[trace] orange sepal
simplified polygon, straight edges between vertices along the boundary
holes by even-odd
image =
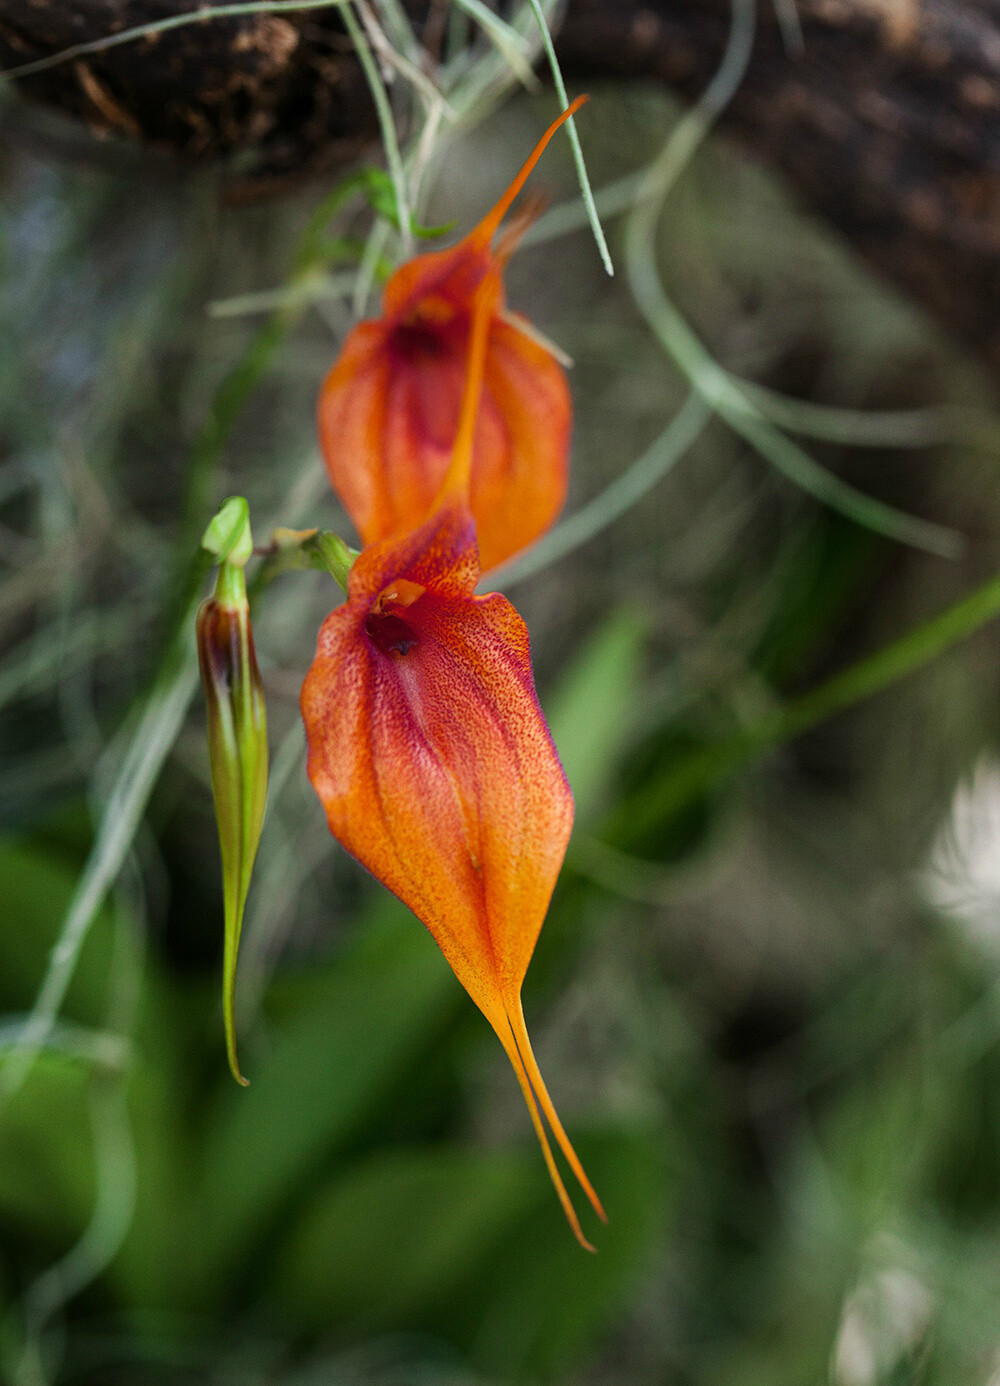
[[[452,248],[423,254],[402,265],[385,285],[382,317],[355,326],[321,389],[318,406],[319,438],[330,478],[366,545],[409,532],[428,518],[448,467],[460,410],[476,296],[492,269],[498,275],[513,248],[514,236],[495,251],[491,243],[501,221],[554,132],[585,98],[579,98],[552,124],[499,202],[461,242]],[[572,409],[565,372],[553,355],[504,316],[503,292],[498,282],[488,333],[483,388],[474,434],[469,503],[476,526],[483,570],[490,570],[535,540],[552,525],[566,499]]]
[[[566,849],[572,825],[572,797],[534,692],[527,630],[505,597],[472,595],[480,573],[472,521],[465,507],[449,502],[416,533],[376,545],[358,558],[350,574],[348,602],[329,616],[320,631],[317,652],[302,689],[302,710],[308,741],[308,772],[335,837],[410,908],[430,930],[457,977],[492,1025],[515,1069],[560,1200],[577,1238],[587,1245],[552,1155],[541,1114],[599,1216],[604,1213],[555,1112],[532,1053],[520,1007],[521,987]]]

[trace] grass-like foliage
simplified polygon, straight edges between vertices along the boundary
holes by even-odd
[[[259,545],[278,527],[350,530],[327,484],[314,444],[315,391],[346,333],[400,261],[470,227],[558,107],[532,74],[550,64],[559,104],[568,104],[551,37],[557,5],[451,0],[432,61],[406,6],[381,0],[334,0],[367,78],[383,135],[383,156],[276,206],[225,208],[206,173],[156,181],[137,152],[129,167],[59,165],[24,147],[5,154],[0,231],[0,764],[0,1377],[19,1386],[65,1383],[595,1382],[871,1386],[993,1386],[1000,1370],[1000,1163],[996,725],[995,420],[969,367],[794,210],[781,188],[712,132],[739,83],[753,37],[754,5],[735,0],[729,45],[715,82],[686,113],[652,91],[600,90],[547,157],[542,180],[558,190],[509,268],[508,299],[574,360],[574,473],[567,513],[534,548],[491,576],[529,620],[541,696],[576,799],[576,833],[525,990],[547,1075],[609,1216],[596,1257],[583,1257],[561,1222],[503,1061],[423,929],[335,847],[305,782],[297,698],[321,618],[340,598],[329,578],[253,561],[247,570],[272,743],[268,810],[243,932],[237,1015],[246,1092],[227,1077],[218,1004],[222,907],[193,632],[210,565],[198,539],[223,496],[247,496]],[[106,42],[145,42],[174,25],[273,7],[242,3],[164,19]],[[794,5],[779,8],[794,51]]]

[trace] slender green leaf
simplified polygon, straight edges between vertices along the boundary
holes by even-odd
[[[672,1190],[652,1135],[636,1131],[610,1131],[574,1139],[575,1146],[606,1207],[609,1223],[589,1230],[597,1248],[595,1256],[583,1253],[567,1230],[560,1208],[549,1189],[491,1262],[487,1276],[476,1286],[479,1318],[471,1343],[472,1363],[487,1375],[498,1361],[511,1381],[567,1379],[639,1281],[654,1240],[664,1232]]]
[[[613,614],[589,640],[546,703],[551,730],[574,796],[577,826],[585,823],[600,811],[609,788],[609,781],[628,730],[637,693],[640,659],[646,629],[635,611],[621,610]]]
[[[471,1277],[482,1275],[496,1256],[502,1239],[532,1206],[536,1192],[534,1154],[490,1154],[446,1147],[382,1152],[341,1174],[305,1211],[278,1260],[274,1292],[291,1320],[328,1331],[332,1325],[366,1333],[438,1327],[445,1333]]]
[[[351,950],[298,989],[298,1003],[285,1020],[276,1023],[267,1057],[245,1060],[252,1086],[227,1092],[205,1140],[203,1177],[200,1194],[205,1209],[201,1229],[209,1267],[239,1256],[321,1160],[342,1149],[409,1071],[464,997],[430,937],[403,907],[390,899],[380,899],[374,924],[364,929]]]

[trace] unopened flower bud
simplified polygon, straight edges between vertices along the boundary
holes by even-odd
[[[245,1085],[236,1056],[234,1009],[235,975],[244,911],[264,816],[268,774],[268,753],[264,694],[254,648],[243,566],[252,549],[247,522],[245,542],[225,546],[214,596],[203,603],[197,616],[197,647],[208,712],[207,720],[212,786],[221,851],[225,916],[223,979],[223,1007],[228,1059],[235,1079]]]

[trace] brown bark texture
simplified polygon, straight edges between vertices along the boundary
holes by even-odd
[[[729,128],[787,176],[811,206],[844,234],[863,257],[909,293],[1000,372],[1000,0],[762,0],[752,62],[726,117]],[[226,160],[236,189],[262,192],[351,161],[377,133],[371,100],[334,9],[214,19],[79,58],[17,83],[25,94],[83,119],[96,133],[124,135],[185,156]],[[574,80],[654,78],[691,99],[707,84],[721,57],[729,24],[730,0],[568,0],[558,39],[563,67]],[[0,0],[0,64],[5,68],[190,8],[174,0]],[[418,22],[436,25],[441,0],[409,7]],[[802,47],[789,40],[793,12],[801,29]]]

